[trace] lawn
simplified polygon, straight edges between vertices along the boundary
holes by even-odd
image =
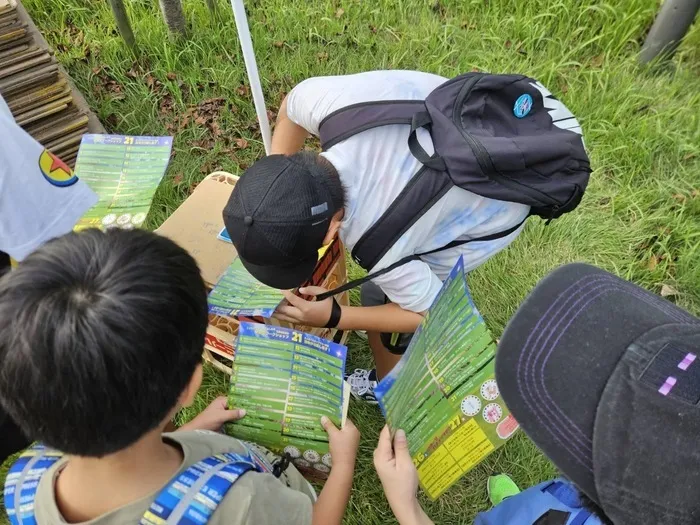
[[[246,2],[266,97],[272,117],[286,92],[308,76],[348,73],[381,68],[421,69],[449,77],[465,71],[521,72],[540,79],[579,117],[595,171],[580,209],[548,226],[532,219],[518,241],[470,276],[470,284],[477,304],[495,335],[500,334],[510,315],[539,278],[563,262],[587,261],[611,270],[700,315],[700,55],[700,26],[696,24],[671,65],[654,71],[639,69],[635,59],[658,6],[658,0],[618,0],[608,3],[595,0],[374,0],[318,0],[313,1],[259,0]],[[125,134],[175,134],[174,156],[156,197],[148,225],[156,228],[209,172],[220,169],[238,173],[264,153],[229,7],[221,2],[218,19],[211,19],[202,0],[185,1],[190,34],[186,41],[170,42],[154,1],[126,0],[139,47],[134,55],[123,44],[104,0],[25,0],[25,5],[109,132]],[[484,462],[435,503],[425,502],[428,514],[439,524],[471,523],[475,514],[488,507],[484,480],[494,472],[508,472],[523,488],[552,476],[556,471],[522,434]],[[364,435],[346,524],[393,523],[370,459],[382,420],[379,410],[352,402],[350,414]],[[226,391],[226,378],[209,370],[199,409],[213,396]],[[350,366],[369,365],[368,350],[359,338],[350,337]]]

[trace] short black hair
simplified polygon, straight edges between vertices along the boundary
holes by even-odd
[[[326,186],[330,194],[333,206],[335,211],[344,210],[346,203],[346,192],[337,170],[329,160],[322,156],[312,151],[302,151],[288,157],[306,169],[319,171],[322,175],[320,179],[326,182]]]
[[[186,251],[167,238],[141,230],[111,230],[107,232],[93,229],[66,235],[45,244],[0,280],[0,402],[29,437],[68,454],[92,457],[99,457],[124,449],[158,426],[175,406],[199,363],[208,320],[206,288],[196,262]]]

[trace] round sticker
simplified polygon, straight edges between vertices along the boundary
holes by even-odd
[[[123,226],[131,223],[131,214],[127,213],[124,214],[118,217],[116,221],[118,225]]]
[[[132,224],[136,225],[140,225],[141,224],[145,221],[146,217],[146,213],[140,212],[135,214],[134,214],[131,220]]]
[[[304,451],[303,457],[308,461],[312,463],[317,463],[321,460],[321,456],[320,455],[317,451],[311,449]]]
[[[483,383],[480,390],[481,395],[485,400],[492,401],[498,398],[499,394],[500,394],[498,386],[495,380],[491,379]]]
[[[469,395],[462,400],[461,405],[461,409],[463,413],[467,416],[472,417],[476,415],[480,412],[481,408],[481,402],[477,396],[473,395]]]
[[[519,96],[514,105],[513,111],[514,115],[518,118],[523,118],[529,114],[532,108],[533,104],[533,100],[530,94],[523,94]]]
[[[510,414],[497,425],[496,431],[499,438],[504,440],[509,438],[519,427],[518,423],[512,414]]]
[[[288,446],[284,448],[284,453],[289,454],[290,457],[294,459],[299,458],[301,457],[301,453],[299,449],[296,447],[292,446]]]
[[[107,215],[106,215],[102,218],[101,223],[106,226],[106,225],[110,225],[114,223],[115,222],[117,218],[116,214],[109,214]]]
[[[318,463],[313,465],[313,468],[319,471],[324,473],[328,473],[330,472],[330,468],[324,464],[320,463]]]
[[[39,167],[42,174],[47,181],[54,186],[63,187],[70,186],[74,184],[78,181],[78,177],[73,172],[64,162],[55,155],[47,150],[44,150],[39,157]]]
[[[326,453],[322,458],[322,463],[327,466],[330,467],[332,467],[332,459],[330,453]]]
[[[133,224],[129,223],[122,226],[121,225],[121,229],[126,230],[131,230],[135,228],[135,227]]]
[[[295,459],[294,461],[294,465],[300,468],[309,468],[311,467],[311,463],[310,463],[304,459]]]
[[[482,415],[485,421],[489,423],[494,424],[498,422],[501,418],[503,414],[502,409],[499,404],[495,403],[490,403],[484,407]]]

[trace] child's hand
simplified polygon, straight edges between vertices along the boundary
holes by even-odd
[[[400,523],[430,523],[430,521],[421,521],[425,516],[417,500],[418,474],[409,452],[406,436],[403,430],[397,430],[392,447],[389,428],[385,426],[380,435],[377,447],[374,453],[374,465],[383,486],[386,497],[395,515]]]
[[[321,423],[323,427],[329,435],[329,443],[333,469],[344,468],[349,468],[352,472],[354,469],[356,456],[360,439],[360,432],[351,420],[347,419],[342,430],[336,428],[329,418],[325,417],[321,417]]]
[[[179,430],[209,430],[219,432],[225,423],[238,420],[242,418],[246,415],[245,409],[237,409],[229,410],[227,407],[227,399],[224,395],[215,399],[208,407],[188,423],[182,426]]]

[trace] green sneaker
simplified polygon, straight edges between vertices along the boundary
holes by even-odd
[[[519,494],[520,490],[513,480],[507,474],[498,474],[500,475],[489,476],[487,484],[487,490],[489,499],[493,506],[495,507],[507,498]]]

